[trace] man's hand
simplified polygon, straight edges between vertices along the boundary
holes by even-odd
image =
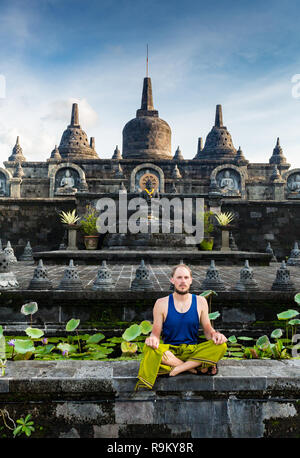
[[[226,342],[227,342],[227,338],[222,334],[216,331],[212,334],[212,338],[213,342],[217,345],[222,344]]]
[[[145,344],[148,346],[152,347],[153,349],[157,349],[159,345],[160,339],[155,336],[151,336],[147,338],[146,337]]]

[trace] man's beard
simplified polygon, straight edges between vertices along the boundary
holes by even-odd
[[[189,293],[190,289],[190,285],[186,290],[178,290],[174,285],[174,292],[175,292],[180,295],[184,295]]]

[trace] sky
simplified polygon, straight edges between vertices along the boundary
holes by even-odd
[[[247,160],[253,163],[268,163],[278,136],[285,156],[292,169],[300,167],[300,2],[296,0],[231,0],[210,2],[199,0],[25,0],[0,0],[0,163],[7,160],[19,135],[24,155],[28,161],[46,161],[70,122],[72,103],[78,102],[80,125],[89,137],[95,137],[96,150],[100,158],[111,158],[117,144],[122,152],[122,129],[140,107],[143,81],[146,74],[146,46],[149,46],[149,75],[152,81],[154,105],[162,119],[168,122],[172,131],[172,154],[179,146],[185,159],[192,159],[196,154],[198,138],[202,137],[204,142],[214,123],[216,104],[222,104],[224,125],[229,129],[236,150],[240,145]]]

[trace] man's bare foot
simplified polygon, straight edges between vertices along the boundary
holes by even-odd
[[[200,369],[200,371],[203,375],[204,374],[208,373],[209,370],[210,374],[211,375],[215,375],[217,372],[217,367],[215,366],[211,366],[210,370],[210,372],[208,367],[204,367]]]
[[[179,375],[177,374],[183,372],[178,370],[178,366],[174,367],[169,373],[169,376],[174,376]],[[197,370],[195,369],[190,369],[185,372],[187,372],[195,374],[197,374]]]

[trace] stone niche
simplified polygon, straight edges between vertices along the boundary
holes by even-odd
[[[63,163],[53,168],[49,173],[50,181],[50,197],[59,196],[67,196],[76,194],[79,190],[86,190],[87,186],[84,171],[80,167],[75,164],[69,163]]]
[[[224,197],[239,197],[246,198],[245,185],[245,178],[243,173],[241,169],[231,164],[225,164],[215,168],[211,175],[211,180],[215,179],[218,187],[220,191]]]
[[[286,180],[286,198],[289,199],[300,199],[300,169],[293,169],[288,172],[283,176]]]
[[[152,188],[157,192],[162,193],[164,192],[164,174],[161,168],[151,163],[142,164],[134,168],[131,174],[130,191],[133,192],[140,192],[144,190],[147,182],[151,181]]]
[[[8,197],[10,193],[9,191],[10,187],[9,183],[11,178],[9,175],[7,170],[0,168],[0,197]]]

